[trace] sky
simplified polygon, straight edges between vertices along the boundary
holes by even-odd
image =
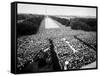
[[[67,15],[78,16],[92,16],[96,17],[96,8],[91,8],[83,7],[79,7],[65,6],[57,6],[47,5],[43,5],[29,4],[23,4],[19,3],[21,4],[18,4],[17,10],[18,8],[18,14],[21,13],[25,13],[38,14],[52,15],[66,15],[69,16]]]

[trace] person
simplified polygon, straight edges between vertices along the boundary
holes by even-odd
[[[65,61],[64,70],[67,70],[67,66],[69,63],[69,61]]]

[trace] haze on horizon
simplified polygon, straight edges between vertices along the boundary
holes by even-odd
[[[17,8],[18,10],[17,14],[18,12],[18,14],[22,13],[31,14],[37,14],[52,15],[59,15],[74,16],[84,16],[82,17],[87,16],[96,17],[96,8],[81,7],[66,6],[59,6],[45,5],[30,4],[21,4],[19,3]]]

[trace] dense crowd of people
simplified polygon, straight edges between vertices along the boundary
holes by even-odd
[[[64,44],[66,43],[60,40],[55,39],[57,40],[54,42],[56,42],[55,45],[55,50],[58,54],[59,57],[58,57],[61,63],[63,69],[63,65],[64,66],[66,61],[70,62],[69,63],[67,66],[67,70],[74,69],[79,69],[83,66],[90,63],[94,62],[96,59],[96,52],[92,49],[82,43],[76,39],[71,40],[70,43],[78,52],[74,53],[73,54],[73,50],[70,48],[69,48],[68,44]]]
[[[88,31],[88,34],[85,33],[87,32],[81,31],[74,31],[68,27],[68,28],[57,29],[53,29],[43,30],[42,32],[35,34],[31,33],[29,36],[29,34],[25,36],[21,36],[17,38],[17,71],[18,73],[33,72],[38,72],[55,71],[68,70],[79,69],[83,66],[91,63],[95,61],[96,61],[96,51],[92,48],[91,48],[87,45],[86,45],[82,42],[74,37],[74,36],[78,36],[77,37],[90,45],[96,46],[96,39],[94,35],[91,35]],[[67,41],[63,41],[62,38],[65,38],[74,49],[78,51],[77,52],[73,52],[73,49],[65,42]],[[33,21],[35,20],[33,19],[28,19],[29,22],[35,22]],[[62,21],[65,22],[65,20]],[[93,34],[97,35],[94,33],[93,33]],[[33,28],[33,23],[32,26]],[[33,31],[32,29],[31,31]],[[83,35],[80,35],[81,34]]]
[[[73,51],[64,41],[63,42],[61,38],[51,38],[52,42],[52,46],[53,46],[51,49],[51,44],[49,40],[51,39],[47,38],[46,39],[41,37],[41,35],[39,36],[26,36],[18,39],[17,42],[17,67],[19,72],[23,70],[26,66],[26,64],[29,64],[34,63],[38,61],[39,61],[37,65],[38,67],[40,62],[41,66],[45,66],[46,65],[51,66],[47,64],[52,64],[51,68],[49,67],[50,69],[47,71],[54,71],[53,65],[54,66],[51,62],[53,61],[51,55],[52,57],[50,50],[53,50],[55,54],[56,53],[53,57],[57,57],[55,58],[58,59],[59,67],[60,65],[60,70],[64,70],[79,69],[83,66],[91,63],[95,61],[96,61],[96,51],[95,51],[82,43],[78,40],[73,37],[73,39],[72,37],[70,41],[68,38],[68,40],[73,47],[77,50],[79,51],[75,53],[73,53]],[[65,63],[65,62],[69,62],[68,63],[66,66],[67,69],[64,69]],[[45,57],[45,52],[48,52],[47,57]],[[42,71],[46,71],[48,69],[42,69]],[[42,65],[43,59],[45,63],[45,64]],[[41,73],[41,70],[37,70],[36,72],[40,71]],[[33,70],[32,72],[34,72]],[[46,61],[48,62],[45,62]]]

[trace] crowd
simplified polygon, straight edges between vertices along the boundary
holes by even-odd
[[[97,48],[97,41],[96,40],[97,38],[95,33],[91,33],[89,34],[79,35],[76,37],[82,40],[82,41],[90,45],[95,48]]]
[[[68,64],[66,66],[67,69],[65,69],[66,70],[76,69],[80,69],[83,66],[91,63],[95,61],[96,61],[96,51],[95,51],[91,48],[90,48],[82,43],[78,40],[73,38],[72,40],[72,37],[70,41],[69,39],[70,45],[72,45],[78,52],[73,53],[73,51],[64,41],[63,42],[61,38],[51,38],[53,42],[54,50],[56,54],[59,61],[59,63],[62,71],[63,69],[64,71],[64,68],[66,62],[68,62]],[[43,51],[44,52],[49,51],[51,50],[50,45],[52,44],[49,42],[49,38],[45,38],[47,39],[37,36],[24,36],[26,37],[19,38],[17,41],[17,67],[18,69],[16,70],[20,71],[23,70],[23,69],[25,66],[27,62],[29,64],[34,62],[37,61],[40,57],[40,60],[42,60],[41,58],[45,59],[43,58],[45,58],[44,55]],[[51,57],[50,53],[51,55],[50,51],[49,53],[47,55],[48,58],[44,60],[50,61],[48,63],[52,62],[52,60],[53,59],[49,60]]]
[[[52,61],[51,54],[49,51],[51,50],[50,46],[51,44],[49,40],[50,38],[52,41],[52,45],[55,47],[53,47],[59,61],[59,63],[62,71],[63,70],[79,69],[83,66],[91,63],[95,61],[96,61],[96,51],[84,44],[80,41],[73,37],[73,34],[67,35],[68,31],[64,30],[62,31],[59,29],[50,30],[52,29],[48,30],[50,31],[46,30],[43,32],[38,34],[26,36],[24,36],[17,38],[17,68],[18,72],[22,71],[26,66],[26,64],[32,64],[38,61],[39,61],[40,68],[41,66],[45,67],[44,65],[48,65],[50,69],[48,69],[44,70],[44,71],[48,70],[49,71],[54,71],[54,69],[52,69],[52,64],[51,66]],[[93,44],[97,45],[96,44],[96,39],[93,35],[87,36],[80,35],[78,36],[77,37],[85,41],[86,42]],[[67,43],[62,40],[62,38],[65,38],[68,42],[69,40],[69,44],[79,52],[73,53],[73,50],[69,47]],[[46,53],[47,56],[45,56],[45,51]],[[41,63],[44,62],[43,66]],[[37,72],[41,70],[39,70],[35,71]],[[75,36],[77,34],[76,32]],[[38,66],[38,64],[35,65]],[[84,35],[86,35],[85,33]],[[43,72],[43,68],[42,70]],[[94,40],[91,40],[92,39]]]
[[[59,40],[55,39],[57,40],[54,40],[55,51],[57,52],[58,56],[61,66],[61,68],[65,69],[64,68],[65,62],[67,61],[68,62],[67,66],[67,70],[75,69],[79,69],[83,66],[91,63],[95,61],[96,61],[96,54],[95,50],[92,49],[87,46],[78,40],[76,39],[71,40],[70,43],[78,52],[73,53],[73,50],[68,46],[69,45],[64,42],[64,41],[57,39]]]
[[[40,39],[39,41],[39,38],[35,38],[34,36],[34,38],[27,36],[20,38],[17,40],[17,67],[18,69],[16,70],[21,71],[23,67],[26,67],[24,65],[28,62],[33,63],[31,62],[35,62],[33,61],[37,58],[35,58],[38,53],[38,56],[42,56],[41,52],[40,51],[40,50],[44,51],[42,50],[49,48],[50,45],[47,40]]]

